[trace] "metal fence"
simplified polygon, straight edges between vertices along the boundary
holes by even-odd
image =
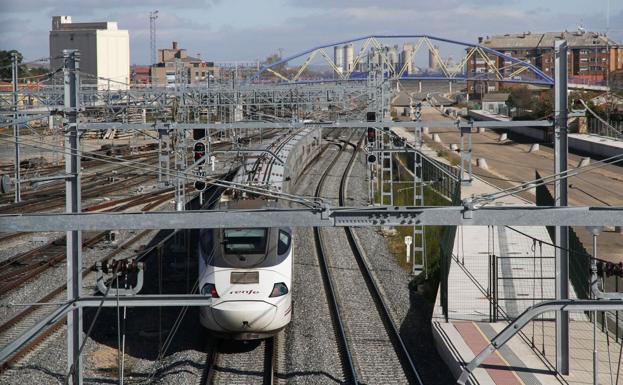
[[[458,192],[460,199],[460,176],[458,168],[448,164],[441,162],[422,153],[418,152],[416,155],[421,157],[422,171],[421,177],[423,182],[444,197],[455,204],[454,200]],[[407,156],[408,161],[407,164],[413,164],[413,156],[417,156],[412,152],[409,152]]]
[[[591,284],[591,263],[594,258],[586,249],[580,240],[573,228],[569,228],[569,278],[576,292],[577,297],[581,299],[587,299],[591,298],[590,284]],[[600,267],[598,279],[601,281],[603,289],[607,292],[623,292],[623,279],[620,272],[623,271],[623,263],[617,264],[596,258],[597,263]],[[599,312],[597,316],[597,322],[600,326],[602,330],[608,334],[613,334],[610,338],[623,342],[623,317],[618,310],[613,312]],[[536,199],[537,206],[554,206],[554,199],[546,185],[537,186]],[[554,240],[554,229],[548,226],[548,231]],[[540,174],[536,171],[536,179],[541,179]],[[592,314],[587,315],[592,318]]]
[[[607,125],[603,122],[591,116],[587,120],[587,131],[589,134],[593,134],[616,139],[623,140],[623,121],[610,121],[609,125]]]
[[[445,321],[448,322],[448,278],[453,256],[453,252],[457,227],[458,226],[445,226],[442,233],[440,247],[441,245],[441,263],[440,296],[440,300]],[[460,205],[461,201],[461,184],[459,179],[453,183],[451,199],[452,205]]]

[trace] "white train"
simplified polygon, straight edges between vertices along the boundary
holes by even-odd
[[[199,232],[200,269],[200,282],[201,294],[212,297],[212,302],[210,306],[200,308],[200,323],[218,336],[239,339],[254,339],[265,338],[275,334],[285,327],[291,321],[292,307],[292,234],[289,228],[228,228],[224,229],[206,229]],[[248,209],[266,207],[267,202],[262,199],[236,200],[221,202],[221,208],[244,208]]]
[[[200,293],[212,298],[211,305],[200,308],[200,321],[203,326],[218,336],[237,339],[253,339],[266,338],[277,333],[290,323],[292,312],[292,231],[288,228],[227,228],[223,229],[202,229],[199,234],[199,283]],[[278,164],[273,157],[260,157],[241,168],[234,181],[239,184],[258,185],[275,192],[281,192],[284,187],[285,164]],[[258,209],[277,205],[279,201],[228,189],[222,196],[217,209]],[[277,140],[269,147],[280,159],[286,159],[300,135],[288,135]]]

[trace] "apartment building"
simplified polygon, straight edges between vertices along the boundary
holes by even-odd
[[[158,50],[157,64],[151,66],[151,78],[153,84],[173,88],[177,84],[189,84],[194,85],[205,84],[210,79],[214,79],[218,71],[213,62],[204,61],[200,58],[189,56],[186,49],[178,47],[178,42],[172,42],[172,47]]]
[[[554,76],[554,46],[556,40],[566,40],[569,48],[568,65],[569,83],[603,85],[609,74],[623,68],[623,46],[603,34],[587,31],[579,28],[573,32],[557,32],[508,34],[488,36],[477,40],[479,44],[534,65],[548,76]],[[493,71],[484,58],[474,54],[468,62],[468,74],[472,75],[485,74]],[[499,89],[500,83],[492,81],[475,82],[471,80],[468,84],[468,92],[481,94]],[[511,61],[494,55],[488,54],[489,58],[505,77],[510,76],[518,68],[511,66]],[[521,80],[522,76],[528,75],[517,74],[516,80]]]

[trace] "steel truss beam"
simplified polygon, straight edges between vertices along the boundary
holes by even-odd
[[[486,207],[470,210],[460,206],[440,207],[399,207],[351,207],[307,209],[309,208],[243,210],[175,212],[110,213],[48,214],[14,214],[0,215],[0,231],[10,232],[17,231],[59,231],[84,230],[131,229],[176,229],[237,227],[241,228],[264,227],[300,227],[389,226],[422,225],[481,226],[498,225],[527,226],[623,226],[623,206],[611,207],[554,207],[516,206]]]
[[[351,120],[347,121],[305,123],[301,122],[243,122],[221,123],[140,123],[121,123],[117,122],[103,123],[89,123],[85,122],[80,125],[81,129],[105,129],[114,128],[122,130],[152,129],[155,127],[166,127],[172,129],[180,129],[184,130],[197,129],[256,129],[260,128],[273,129],[291,129],[315,127],[324,128],[341,128],[345,129],[373,127],[379,129],[386,127],[419,128],[427,127],[444,128],[464,128],[468,129],[473,127],[496,128],[523,127],[552,127],[553,123],[545,120],[531,121],[510,121],[506,122],[490,121],[467,122],[463,121],[415,121],[395,122],[391,121],[379,122],[367,122],[356,120]]]
[[[358,82],[347,82],[340,84],[333,83],[327,84],[268,85],[236,86],[235,88],[218,86],[188,86],[183,89],[151,88],[134,88],[127,90],[109,91],[85,86],[81,87],[79,105],[84,108],[125,109],[129,107],[136,108],[145,108],[150,110],[171,107],[183,99],[182,107],[193,108],[225,107],[235,104],[264,107],[282,103],[286,106],[332,106],[337,105],[344,101],[356,100],[360,94],[365,95],[366,89],[365,85]],[[62,108],[63,102],[63,86],[43,86],[36,90],[26,89],[20,90],[20,96],[36,102],[36,107],[27,110],[42,112],[53,111]],[[0,92],[0,111],[9,111],[11,106],[10,102],[11,92]]]

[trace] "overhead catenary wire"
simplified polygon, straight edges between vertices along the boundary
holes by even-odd
[[[205,182],[218,186],[226,188],[231,188],[259,195],[288,200],[303,204],[310,203],[309,201],[301,202],[298,196],[291,197],[279,195],[285,193],[279,193],[256,186],[251,186],[243,185],[228,181],[213,178]],[[86,153],[79,151],[78,154],[85,158],[102,161],[109,163],[120,164],[120,159],[103,155],[91,156]],[[130,165],[126,164],[123,166],[130,168],[138,169],[144,171],[146,167],[153,169],[147,172],[158,172],[159,167],[153,170],[154,166],[143,163],[126,160],[123,163],[131,163]],[[63,150],[58,150],[44,147],[47,145],[38,144],[36,145],[25,143],[22,140],[21,144],[32,147],[69,154],[73,155],[72,150],[67,151],[61,146],[53,146],[59,147]],[[176,174],[172,172],[163,172],[164,175],[175,177],[180,177],[187,180],[193,181],[198,178],[192,174],[184,173]],[[115,161],[106,160],[101,158],[109,158]],[[0,140],[9,141],[11,140],[0,138]],[[0,133],[0,135],[9,136],[9,135]]]
[[[317,207],[320,202],[316,200],[297,195],[274,191],[257,186],[241,184],[229,181],[213,178],[206,180],[207,183],[226,188],[230,188],[253,194],[261,195],[273,198],[286,200],[305,205],[309,207]],[[81,151],[76,151],[73,149],[67,149],[63,146],[48,144],[37,142],[34,144],[25,143],[34,140],[30,139],[20,139],[20,144],[32,147],[60,153],[67,155],[79,155],[84,158],[102,161],[109,163],[119,164],[121,159],[110,156],[102,155],[93,156]],[[173,177],[178,177],[190,181],[194,181],[199,178],[191,173],[181,172],[177,173],[173,172],[166,172],[158,166],[154,166],[140,162],[127,160],[123,160],[125,167],[156,173],[158,172]],[[15,143],[15,139],[9,134],[0,133],[0,136],[10,137],[10,139],[0,137],[0,141]]]

